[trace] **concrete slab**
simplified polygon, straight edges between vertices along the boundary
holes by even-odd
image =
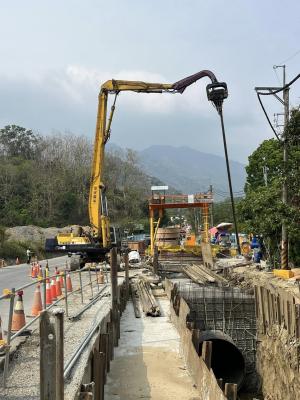
[[[196,400],[200,398],[187,371],[179,351],[179,336],[169,317],[169,299],[158,299],[162,312],[162,317],[143,317],[139,319],[135,319],[132,303],[129,302],[121,320],[121,338],[119,342],[119,347],[115,349],[115,358],[111,365],[111,369],[105,387],[105,400],[132,400],[136,399],[175,400]]]

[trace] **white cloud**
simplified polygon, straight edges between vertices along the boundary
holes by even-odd
[[[88,100],[95,99],[95,94],[99,91],[101,84],[110,79],[130,80],[161,83],[172,83],[165,77],[159,74],[147,71],[135,70],[122,70],[114,74],[108,72],[77,65],[68,65],[63,73],[55,74],[55,81],[57,85],[62,91],[71,101],[84,103]],[[181,111],[188,112],[197,112],[207,110],[210,106],[206,98],[205,89],[206,84],[201,82],[201,86],[198,84],[190,86],[184,94],[171,94],[167,93],[159,94],[140,94],[131,92],[121,93],[120,100],[122,106],[127,107],[137,112],[157,113],[170,114]]]

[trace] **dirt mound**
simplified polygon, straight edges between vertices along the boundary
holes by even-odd
[[[74,234],[77,232],[79,227],[78,225],[72,225],[61,228],[51,227],[47,228],[43,228],[31,225],[25,226],[18,226],[10,228],[7,228],[5,232],[8,236],[8,241],[23,242],[27,242],[44,243],[46,238],[51,238],[55,237],[59,233],[66,233],[71,232],[71,228]]]

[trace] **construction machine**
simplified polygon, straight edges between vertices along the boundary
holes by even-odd
[[[54,238],[46,240],[46,251],[65,252],[73,256],[74,264],[74,268],[76,264],[82,267],[86,262],[92,262],[103,261],[106,255],[109,251],[118,241],[111,232],[116,230],[110,228],[106,195],[106,186],[102,179],[103,174],[104,156],[105,145],[110,138],[112,121],[115,110],[116,100],[120,92],[153,93],[183,93],[186,88],[200,79],[207,76],[212,82],[207,86],[207,90],[209,101],[213,98],[227,97],[227,88],[225,83],[219,83],[213,73],[208,70],[204,70],[197,73],[172,84],[150,83],[139,81],[109,80],[102,85],[100,90],[99,97],[93,157],[91,175],[88,206],[90,225],[89,229],[79,229],[79,234],[74,232],[59,234]],[[107,119],[107,109],[108,99],[110,95],[114,95],[114,98],[109,115]]]

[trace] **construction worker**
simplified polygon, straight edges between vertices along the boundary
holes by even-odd
[[[27,264],[30,264],[31,260],[31,251],[29,248],[26,250],[27,260]]]

